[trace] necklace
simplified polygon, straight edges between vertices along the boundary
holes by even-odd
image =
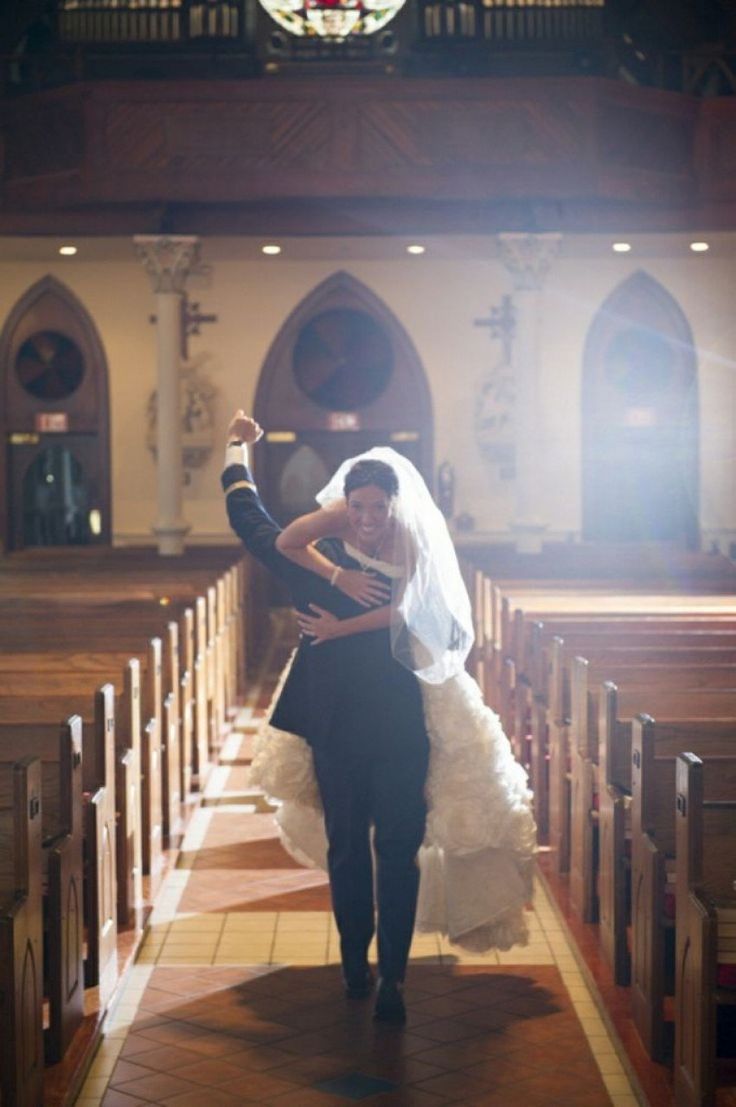
[[[356,534],[355,539],[355,547],[360,554],[371,560],[381,560],[381,554],[385,563],[393,563],[394,551],[394,542],[395,534],[392,526],[385,528],[378,542],[370,552],[360,543],[360,539]],[[369,566],[362,567],[364,572],[369,572],[373,571]]]
[[[380,553],[383,547],[385,540],[385,531],[378,544],[372,552],[370,552],[359,545],[357,547],[365,556],[375,560],[378,559]]]

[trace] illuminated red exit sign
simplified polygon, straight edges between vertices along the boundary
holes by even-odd
[[[51,413],[37,413],[35,417],[35,430],[40,433],[64,433],[68,431],[68,414],[65,412],[53,412]]]

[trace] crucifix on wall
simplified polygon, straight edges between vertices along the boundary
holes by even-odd
[[[200,329],[203,324],[210,324],[218,321],[218,315],[211,313],[207,314],[200,312],[200,302],[190,302],[185,292],[180,295],[180,354],[182,361],[187,362],[189,358],[189,352],[188,341],[190,337],[200,334]],[[157,315],[151,315],[148,320],[154,325],[157,321]]]
[[[508,295],[504,295],[499,306],[490,308],[488,317],[474,320],[474,325],[489,328],[491,339],[501,339],[504,357],[505,362],[511,362],[511,345],[515,330],[515,316],[512,297]]]
[[[218,322],[218,315],[211,313],[202,313],[199,302],[190,302],[184,291],[179,296],[179,336],[180,430],[182,450],[184,484],[190,484],[192,471],[204,465],[212,452],[214,441],[216,389],[203,369],[209,360],[209,355],[203,354],[190,359],[189,338],[200,333],[201,325]],[[158,393],[154,391],[149,398],[147,410],[148,433],[147,438],[149,448],[156,457],[157,448]],[[149,320],[155,324],[158,316],[152,315]]]

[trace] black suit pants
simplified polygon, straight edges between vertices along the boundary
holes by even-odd
[[[377,925],[379,975],[389,981],[403,981],[414,927],[419,880],[416,856],[424,836],[426,815],[425,785],[430,747],[421,715],[421,700],[416,690],[419,712],[402,712],[402,726],[394,731],[378,704],[351,725],[333,726],[329,735],[313,747],[315,769],[323,803],[328,841],[328,865],[334,912],[340,937],[343,965],[348,972],[362,963]]]

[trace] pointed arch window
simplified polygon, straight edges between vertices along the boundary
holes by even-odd
[[[74,293],[54,277],[47,275],[27,290],[9,314],[0,333],[0,434],[9,447],[0,454],[0,542],[15,550],[32,545],[58,545],[111,542],[111,510],[108,373],[104,349],[93,319]]]
[[[697,362],[690,325],[678,303],[658,281],[642,271],[631,276],[608,297],[595,317],[586,341],[582,395],[583,534],[586,539],[609,541],[670,541],[693,547],[698,542],[699,462],[699,419]]]

